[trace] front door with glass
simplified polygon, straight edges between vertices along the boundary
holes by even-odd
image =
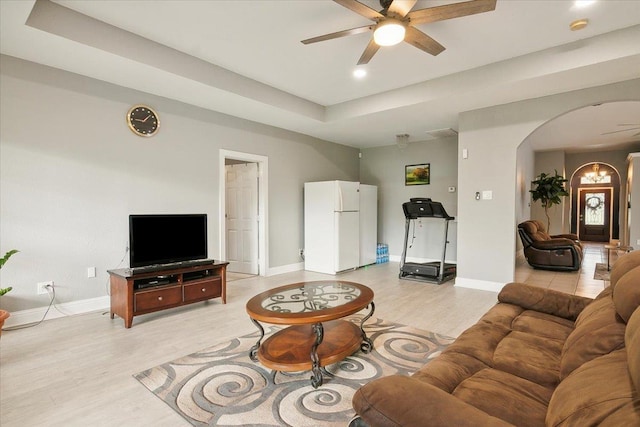
[[[580,240],[589,241],[610,242],[611,204],[611,198],[612,188],[598,188],[580,189],[579,206],[580,217],[579,218],[579,236]]]

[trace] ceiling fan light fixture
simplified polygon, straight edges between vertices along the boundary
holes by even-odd
[[[578,19],[580,20],[573,21],[569,26],[571,31],[575,31],[583,29],[588,25],[588,19]]]
[[[353,76],[358,79],[362,79],[362,78],[366,77],[367,73],[366,69],[362,68],[356,68],[353,72]]]
[[[395,19],[386,19],[378,24],[374,32],[374,40],[377,45],[382,46],[392,46],[398,44],[404,40],[406,30],[404,25],[399,21]]]
[[[584,8],[588,7],[592,5],[597,1],[595,0],[575,0],[574,4],[576,8]]]

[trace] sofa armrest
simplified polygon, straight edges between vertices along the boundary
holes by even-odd
[[[573,241],[578,241],[579,239],[577,235],[572,233],[567,233],[569,234],[564,234],[552,235],[549,237],[554,238],[562,238],[569,239]]]
[[[541,288],[521,283],[509,283],[503,287],[498,296],[500,302],[516,305],[526,309],[533,310],[575,321],[580,312],[593,300],[589,298],[568,294],[554,290]]]
[[[572,240],[564,238],[556,238],[548,240],[536,241],[532,242],[531,246],[537,249],[544,250],[550,250],[571,249],[576,250],[577,243]]]
[[[353,407],[361,418],[369,425],[373,427],[426,426],[466,427],[476,426],[499,427],[513,426],[511,424],[491,416],[477,408],[432,385],[414,378],[398,375],[393,375],[370,382],[359,389],[353,397]]]

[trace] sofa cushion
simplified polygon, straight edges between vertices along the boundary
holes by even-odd
[[[621,410],[634,400],[634,391],[628,369],[627,356],[626,350],[623,348],[585,363],[574,371],[558,385],[549,403],[546,419],[546,426],[594,426],[599,424],[617,411]],[[621,425],[634,425],[629,423],[622,423]]]
[[[610,276],[610,286],[614,289],[619,279],[623,276],[629,271],[635,268],[640,265],[640,249],[626,254],[619,258],[615,263],[611,269]]]
[[[574,330],[564,343],[560,365],[560,379],[561,381],[582,364],[595,358],[609,353],[624,346],[625,323],[617,315],[612,298],[598,298],[583,310],[576,321]]]
[[[357,412],[368,425],[379,427],[431,426],[482,427],[515,427],[511,424],[487,414],[479,409],[433,386],[406,376],[392,375],[375,380],[365,385],[356,391],[353,398],[353,405]]]
[[[573,321],[531,310],[525,310],[511,321],[511,332],[498,345],[494,353],[493,367],[534,382],[548,386],[555,386],[559,380],[560,359],[564,342],[573,330]]]
[[[450,394],[461,382],[475,374],[477,372],[488,367],[488,365],[480,361],[473,356],[453,351],[451,352],[444,352],[439,356],[431,361],[413,374],[412,377],[416,379],[434,386]]]
[[[625,342],[629,358],[629,372],[631,376],[638,394],[636,399],[640,400],[640,308],[638,308],[631,317],[627,325],[625,333]],[[640,407],[636,408],[640,413]]]
[[[544,424],[547,406],[554,389],[545,387],[514,375],[495,369],[487,368],[479,372],[461,383],[453,393],[454,396],[492,416],[519,426],[539,426]]]
[[[640,406],[637,401],[632,401],[623,406],[604,419],[597,427],[610,427],[633,426],[640,426]]]
[[[501,303],[495,305],[484,314],[479,320],[479,322],[483,322],[495,324],[507,329],[510,329],[514,319],[518,317],[525,309],[517,305],[505,303]]]
[[[574,322],[570,320],[544,313],[532,310],[526,310],[514,319],[511,325],[512,330],[526,333],[555,340],[560,340],[564,342],[574,329]]]
[[[559,381],[560,359],[563,346],[563,341],[552,339],[531,334],[513,331],[499,343],[494,354],[494,367],[505,372],[548,387],[555,387]]]
[[[613,291],[613,301],[618,314],[626,323],[640,305],[640,266],[638,266],[628,271],[628,272],[618,279],[617,283]]]
[[[418,370],[413,376],[418,379],[433,385],[447,392],[451,392],[464,380],[479,371],[493,365],[494,352],[499,343],[510,333],[510,328],[497,324],[486,322],[478,322],[465,331],[435,359]],[[495,307],[490,310],[494,311]]]
[[[550,236],[545,232],[543,227],[541,227],[539,222],[534,220],[529,220],[531,221],[526,221],[518,225],[530,236],[533,241],[540,241],[549,240]]]
[[[579,314],[587,305],[591,303],[592,299],[573,295],[548,289],[545,289],[521,283],[509,283],[503,287],[498,296],[498,300],[503,303],[513,304],[529,310],[533,310],[571,320],[575,320]]]

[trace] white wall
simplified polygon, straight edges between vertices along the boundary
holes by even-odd
[[[134,213],[207,213],[209,218],[209,257],[218,258],[219,149],[225,149],[267,156],[269,160],[269,268],[296,265],[301,262],[297,249],[303,246],[303,182],[335,179],[359,180],[358,150],[287,131],[243,120],[2,55],[0,65],[0,189],[1,193],[0,246],[2,253],[15,248],[20,250],[2,270],[1,286],[13,286],[14,290],[0,301],[9,312],[47,305],[49,297],[36,295],[36,282],[54,280],[58,304],[106,296],[108,279],[106,270],[128,265],[125,249],[128,239],[128,215]],[[146,102],[159,112],[161,124],[158,134],[151,138],[139,138],[128,129],[124,118],[130,105]],[[97,266],[98,278],[87,278],[87,267]]]
[[[400,259],[404,245],[405,219],[401,205],[413,197],[428,197],[435,201],[441,202],[449,215],[457,216],[457,193],[448,193],[448,186],[457,187],[457,138],[453,137],[421,142],[411,142],[404,150],[395,145],[391,146],[363,149],[360,165],[360,178],[363,183],[377,185],[379,189],[379,207],[378,230],[379,242],[389,244],[389,251],[392,259]],[[412,247],[407,256],[411,258],[425,260],[436,260],[441,258],[442,252],[443,220],[424,220],[416,223],[416,238]],[[405,186],[404,176],[405,166],[420,163],[430,163],[431,174],[429,185]],[[456,261],[457,219],[449,225],[449,242],[446,259],[450,261]]]
[[[458,186],[458,275],[455,285],[497,290],[514,278],[516,212],[517,160],[517,147],[537,128],[549,120],[568,111],[599,102],[630,100],[640,100],[640,79],[624,82],[461,113],[459,123]],[[474,196],[476,191],[493,190],[493,200],[476,201]],[[467,148],[469,155],[468,159],[462,159],[461,152]]]

